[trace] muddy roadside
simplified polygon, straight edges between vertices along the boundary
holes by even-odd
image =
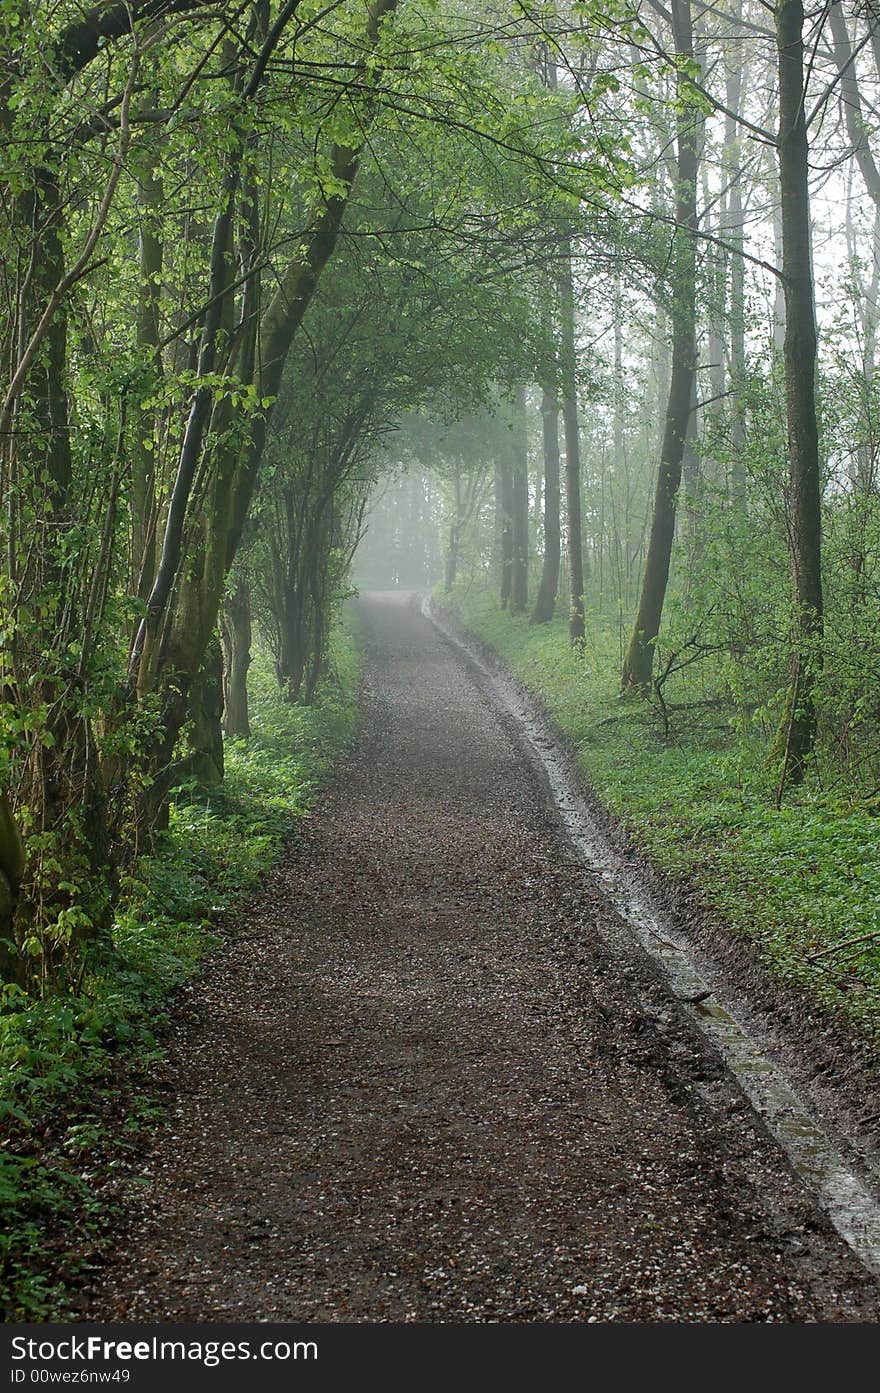
[[[804,988],[784,982],[763,961],[754,942],[734,932],[706,906],[697,888],[685,881],[677,881],[654,868],[636,848],[616,818],[606,809],[584,770],[575,749],[557,727],[539,699],[517,679],[494,649],[465,627],[456,612],[431,599],[426,609],[520,698],[547,741],[559,755],[567,779],[589,811],[589,815],[624,864],[635,896],[650,902],[677,940],[684,945],[695,967],[732,1006],[740,1023],[778,1066],[799,1096],[804,1099],[839,1151],[876,1196],[880,1197],[880,1050],[872,1040],[819,1004]]]

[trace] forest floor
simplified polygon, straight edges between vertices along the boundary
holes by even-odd
[[[597,931],[612,910],[571,850],[555,810],[511,728],[462,661],[405,595],[372,596],[359,604],[365,646],[363,708],[359,737],[318,807],[261,893],[181,1000],[164,1077],[168,1116],[140,1170],[114,1256],[77,1297],[77,1315],[111,1320],[482,1321],[877,1321],[880,1291],[814,1203],[691,1022],[646,963],[621,968]]]

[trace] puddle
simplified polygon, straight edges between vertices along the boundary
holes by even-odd
[[[880,1275],[880,1204],[842,1158],[836,1147],[772,1061],[738,1021],[726,1002],[716,995],[711,981],[698,971],[651,899],[633,886],[624,858],[617,852],[569,781],[565,758],[510,680],[490,668],[481,657],[438,619],[426,598],[421,610],[447,640],[481,673],[498,704],[515,719],[544,773],[554,801],[572,843],[622,921],[630,945],[633,940],[661,967],[674,995],[683,1002],[737,1080],[744,1094],[787,1154],[793,1168],[815,1194],[836,1229],[869,1271]],[[602,935],[612,942],[616,931],[602,929]]]

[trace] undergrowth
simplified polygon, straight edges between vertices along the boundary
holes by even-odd
[[[467,628],[497,651],[516,675],[540,700],[561,732],[576,747],[581,768],[605,806],[621,822],[630,839],[657,868],[694,887],[702,903],[730,929],[751,939],[774,974],[806,991],[824,1008],[880,1045],[880,938],[862,938],[880,928],[880,823],[877,802],[858,790],[810,778],[776,807],[777,772],[768,763],[767,729],[723,699],[706,700],[705,680],[691,670],[678,676],[669,694],[668,731],[661,712],[648,699],[620,702],[618,636],[609,619],[588,615],[588,643],[583,655],[570,648],[564,619],[536,626],[501,610],[493,593],[475,585],[439,599],[458,613]]]
[[[162,1037],[171,993],[195,973],[200,958],[217,939],[211,926],[254,888],[278,856],[295,820],[305,814],[354,727],[358,662],[353,636],[339,629],[333,639],[332,672],[313,707],[293,707],[281,700],[267,664],[253,663],[250,686],[252,737],[226,742],[226,779],[219,792],[180,791],[156,854],[142,860],[126,884],[113,931],[112,949],[93,953],[76,987],[38,998],[4,987],[0,1024],[0,1300],[6,1319],[43,1320],[64,1311],[67,1286],[99,1248],[118,1187],[113,1182],[134,1146],[155,1123],[159,1112],[150,1092],[150,1076],[163,1056]]]

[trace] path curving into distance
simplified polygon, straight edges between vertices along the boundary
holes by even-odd
[[[359,605],[366,647],[364,710],[360,737],[332,786],[259,899],[251,904],[187,997],[172,1043],[173,1095],[115,1256],[81,1298],[79,1313],[108,1320],[479,1321],[877,1321],[878,1284],[832,1227],[694,1023],[646,958],[613,951],[615,911],[573,848],[545,783],[524,751],[517,721],[491,701],[474,670],[422,614],[415,596],[369,595]]]

